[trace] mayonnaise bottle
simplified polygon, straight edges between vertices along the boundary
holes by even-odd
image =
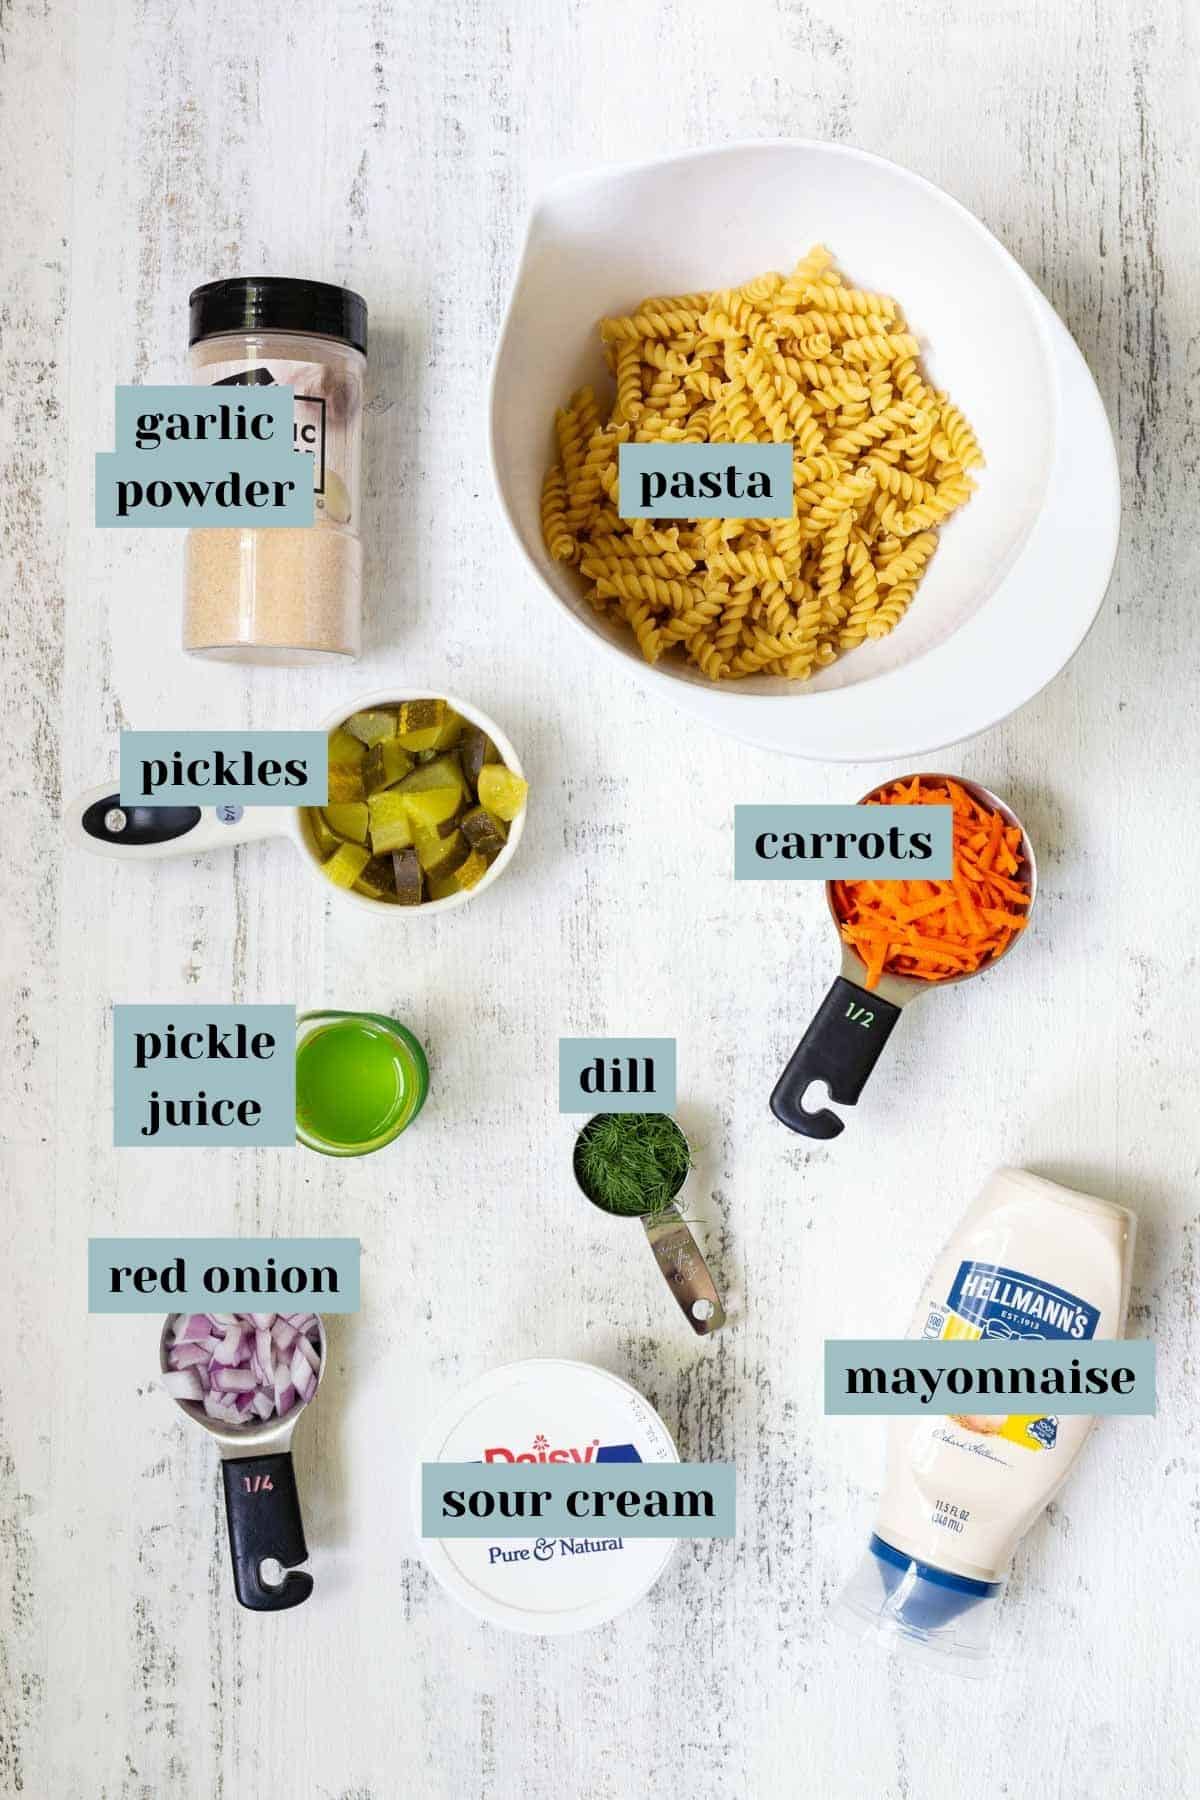
[[[867,1556],[839,1601],[838,1621],[862,1636],[893,1642],[966,1675],[987,1674],[991,1618],[1016,1544],[1064,1481],[1095,1421],[1087,1415],[968,1415],[894,1418],[889,1425],[887,1479]],[[1123,1336],[1136,1224],[1131,1211],[1019,1170],[1004,1169],[993,1174],[935,1264],[908,1335],[915,1338],[1113,1339]]]

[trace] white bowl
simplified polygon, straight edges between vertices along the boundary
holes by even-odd
[[[398,913],[406,917],[417,915],[437,916],[461,906],[481,894],[497,880],[512,861],[523,833],[527,807],[522,808],[510,825],[506,844],[474,887],[436,900],[428,900],[415,907],[397,907],[336,886],[327,880],[321,870],[321,860],[306,830],[300,809],[289,809],[287,816],[291,835],[325,891],[374,915]],[[336,708],[321,722],[321,729],[331,733],[354,713],[398,704],[402,700],[444,699],[448,706],[491,738],[508,770],[524,779],[524,770],[509,738],[487,714],[462,698],[435,690],[411,690],[400,683],[360,696],[352,705]]]
[[[917,754],[975,734],[1027,701],[1060,669],[1084,636],[1108,585],[1119,517],[1115,456],[1102,405],[1070,339],[1016,261],[966,209],[923,178],[873,155],[840,145],[789,141],[746,144],[573,177],[553,187],[535,206],[492,370],[490,450],[502,508],[532,568],[571,620],[640,679],[713,725],[753,742],[823,759],[856,760]],[[760,676],[715,685],[688,664],[667,659],[648,667],[625,626],[593,612],[577,571],[550,558],[541,540],[541,479],[554,458],[553,412],[584,381],[605,398],[613,391],[595,326],[602,315],[629,311],[644,295],[728,287],[771,268],[787,269],[815,242],[825,243],[853,282],[895,295],[921,344],[926,369],[970,419],[988,461],[971,502],[952,518],[909,612],[889,637],[860,646],[802,685]]]

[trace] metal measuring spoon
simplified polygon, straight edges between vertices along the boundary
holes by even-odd
[[[691,1327],[699,1335],[706,1335],[722,1327],[726,1321],[724,1308],[712,1277],[691,1231],[673,1201],[687,1179],[688,1168],[680,1174],[669,1205],[641,1214],[615,1212],[598,1202],[581,1181],[578,1165],[579,1142],[594,1120],[608,1115],[597,1114],[584,1125],[577,1138],[573,1169],[577,1185],[586,1199],[608,1218],[640,1218],[658,1266],[672,1294]]]
[[[812,1138],[830,1139],[843,1132],[845,1121],[825,1106],[810,1112],[803,1099],[813,1081],[825,1082],[830,1099],[848,1105],[856,1103],[906,1003],[931,990],[965,980],[991,969],[1026,933],[1018,932],[1001,953],[976,970],[929,981],[884,972],[873,990],[865,988],[866,967],[855,949],[843,939],[833,897],[834,882],[826,882],[826,900],[842,945],[841,970],[781,1075],[769,1101],[773,1114],[791,1130]],[[1019,818],[999,797],[981,785],[958,776],[923,773],[914,778],[923,783],[952,781],[1021,832],[1021,879],[1029,893],[1026,920],[1032,912],[1037,886],[1037,868],[1032,846]],[[871,789],[859,804],[868,804],[892,783],[891,779]]]
[[[176,1405],[217,1440],[221,1456],[228,1531],[236,1594],[240,1603],[251,1610],[272,1611],[293,1608],[310,1598],[314,1584],[312,1574],[295,1566],[308,1558],[290,1445],[297,1420],[310,1403],[298,1400],[284,1418],[231,1427],[208,1417],[200,1403],[171,1397]],[[319,1366],[313,1400],[319,1391],[326,1364],[326,1339],[323,1323],[317,1314]],[[160,1370],[166,1374],[174,1314],[168,1314],[160,1338]],[[284,1571],[278,1581],[265,1580],[262,1566],[273,1559]]]

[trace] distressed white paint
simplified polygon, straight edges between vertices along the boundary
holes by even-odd
[[[1194,1696],[1198,1513],[1194,767],[1198,753],[1197,549],[1196,10],[1181,0],[908,0],[463,4],[1,0],[0,554],[4,565],[4,1261],[0,1785],[39,1800],[239,1800],[272,1787],[306,1800],[423,1796],[928,1795],[1182,1796],[1200,1791]],[[1014,720],[948,759],[1014,798],[1038,840],[1044,877],[1037,932],[997,976],[915,1008],[842,1142],[813,1152],[785,1138],[765,1109],[767,1090],[831,967],[820,894],[729,880],[732,802],[855,797],[868,772],[797,767],[703,734],[646,699],[556,619],[505,541],[485,472],[481,393],[525,201],[548,170],[726,138],[826,134],[892,155],[947,185],[1002,236],[1076,332],[1119,428],[1128,514],[1117,578],[1103,617],[1066,675]],[[1133,1326],[1161,1344],[1161,1416],[1108,1427],[1019,1559],[1003,1624],[1013,1666],[981,1692],[877,1660],[829,1637],[825,1606],[862,1545],[880,1472],[879,1431],[821,1417],[817,1363],[825,1334],[901,1330],[924,1267],[986,1170],[1005,1159],[1129,1200],[1144,1217]],[[279,674],[187,665],[178,650],[179,540],[90,529],[91,455],[111,443],[113,383],[182,377],[187,289],[203,277],[256,269],[345,279],[372,304],[368,655],[345,675]],[[356,689],[444,681],[499,716],[528,760],[536,801],[520,863],[494,893],[444,922],[364,926],[326,907],[280,845],[133,872],[63,853],[56,801],[114,769],[119,726],[306,724]],[[535,1351],[594,1357],[649,1393],[691,1456],[736,1458],[743,1488],[739,1541],[683,1550],[668,1580],[624,1622],[565,1644],[509,1639],[471,1622],[424,1577],[408,1523],[408,1453],[429,1406],[486,1365]],[[233,1606],[213,1455],[152,1386],[156,1322],[88,1320],[82,1278],[88,1233],[338,1231],[362,1235],[364,1311],[333,1329],[330,1377],[297,1442],[318,1598],[291,1616],[252,1618]],[[435,1087],[418,1129],[392,1154],[342,1166],[287,1152],[116,1153],[107,1147],[113,1000],[291,1000],[395,1010],[430,1043]],[[675,1034],[686,1118],[706,1147],[695,1196],[737,1323],[707,1346],[677,1327],[637,1231],[603,1223],[573,1197],[553,1072],[559,1033]]]

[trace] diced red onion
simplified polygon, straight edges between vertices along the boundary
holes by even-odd
[[[315,1314],[207,1314],[177,1314],[172,1323],[162,1385],[177,1399],[202,1405],[205,1415],[220,1424],[235,1426],[281,1419],[313,1397],[321,1371],[318,1321]]]
[[[257,1391],[258,1383],[252,1370],[243,1368],[221,1367],[213,1370],[213,1384],[219,1391],[236,1393]]]
[[[163,1386],[175,1399],[197,1401],[202,1398],[203,1391],[199,1377],[190,1369],[163,1373]]]

